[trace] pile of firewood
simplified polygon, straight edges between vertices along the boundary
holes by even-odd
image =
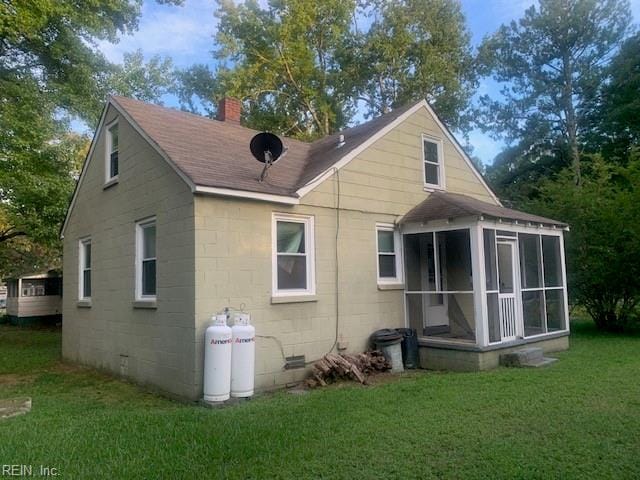
[[[305,382],[309,388],[314,388],[320,386],[324,386],[339,379],[349,379],[357,381],[363,384],[367,384],[367,376],[375,373],[389,370],[391,366],[389,362],[380,351],[376,350],[358,354],[334,354],[330,353],[325,355],[312,366],[311,375]]]

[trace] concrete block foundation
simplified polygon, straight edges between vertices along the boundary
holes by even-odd
[[[477,346],[436,344],[425,339],[421,339],[419,348],[420,364],[421,368],[433,370],[465,371],[478,371],[492,369],[498,367],[501,354],[515,351],[527,347],[534,346],[542,349],[545,354],[555,352],[567,350],[569,346],[569,335],[567,331],[551,338],[547,337],[540,339],[524,339],[513,342],[507,344],[482,348]]]

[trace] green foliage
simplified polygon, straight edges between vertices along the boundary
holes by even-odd
[[[108,90],[112,93],[148,102],[159,102],[162,96],[173,91],[175,86],[174,70],[172,60],[168,58],[163,58],[157,55],[145,62],[142,50],[124,54],[123,65],[114,65],[106,81]]]
[[[72,0],[40,0],[34,1],[19,0],[8,3],[3,1],[0,5],[0,79],[15,78],[31,79],[40,85],[42,97],[54,102],[59,107],[86,118],[99,109],[103,100],[97,87],[100,83],[100,74],[106,70],[108,65],[104,57],[92,48],[92,43],[97,39],[115,40],[118,33],[127,33],[136,28],[141,1],[130,2],[126,0],[95,0],[79,3]]]
[[[367,115],[377,115],[413,100],[428,98],[452,126],[462,126],[461,113],[468,104],[474,85],[474,69],[469,44],[469,38],[459,4],[452,0],[395,0],[391,2],[372,0],[362,2],[337,0],[319,2],[308,0],[271,0],[264,9],[255,0],[237,4],[229,0],[221,0],[216,14],[220,21],[218,32],[216,57],[222,64],[214,73],[201,64],[179,72],[181,101],[184,107],[193,110],[197,99],[205,104],[204,111],[211,115],[215,110],[215,99],[228,95],[243,99],[245,105],[243,122],[252,128],[270,130],[304,139],[314,139],[334,132],[346,126],[353,117],[357,105],[365,105]],[[367,16],[368,29],[359,31],[355,19]]]
[[[5,100],[1,105],[0,128],[0,244],[21,236],[27,236],[34,241],[49,245],[56,242],[59,224],[64,213],[74,181],[72,175],[73,165],[78,162],[76,156],[88,139],[64,135],[64,124],[55,120],[56,104],[48,97],[43,97],[37,84],[30,78],[10,80],[5,76],[0,82]]]
[[[603,78],[606,66],[612,54],[629,32],[631,15],[628,0],[541,0],[539,7],[531,6],[519,21],[503,26],[493,35],[485,39],[480,48],[479,59],[483,72],[505,85],[501,92],[501,99],[492,99],[486,95],[482,97],[478,125],[512,141],[520,142],[523,149],[536,148],[565,150],[566,154],[556,156],[556,172],[568,164],[572,166],[576,182],[580,181],[580,159],[581,141],[585,126],[584,115],[593,105],[594,95]],[[527,163],[536,161],[538,157],[534,155],[512,164],[514,168],[527,168]]]
[[[565,145],[528,145],[524,142],[506,148],[496,156],[492,164],[486,168],[486,178],[498,196],[516,205],[537,197],[539,193],[539,184],[544,180],[554,178],[561,170],[563,165],[568,165],[568,153]]]
[[[395,0],[373,2],[373,9],[368,15],[374,18],[368,31],[356,35],[354,47],[349,50],[352,54],[345,64],[345,69],[351,74],[360,99],[365,101],[368,116],[376,116],[420,98],[427,98],[437,110],[439,115],[451,126],[461,126],[461,114],[466,108],[475,85],[475,68],[470,50],[470,38],[459,3],[447,0]]]
[[[0,257],[3,261],[0,273],[13,272],[20,268],[31,270],[45,263],[56,264],[60,248],[58,235],[81,159],[89,139],[67,135],[69,118],[79,117],[91,126],[96,125],[107,92],[126,94],[147,100],[156,99],[170,87],[171,78],[164,77],[172,70],[170,62],[155,57],[145,64],[140,51],[127,55],[123,66],[111,65],[95,47],[95,41],[101,39],[116,41],[118,36],[136,30],[142,0],[92,0],[80,2],[73,0],[16,0],[0,2]],[[181,4],[182,0],[170,0],[161,3]]]
[[[606,157],[623,163],[627,161],[633,146],[640,146],[640,34],[636,34],[625,42],[608,67],[608,81],[603,84],[599,92],[598,103],[590,114],[589,130],[587,135],[588,143],[588,148],[592,151],[602,150]]]
[[[217,71],[216,96],[229,95],[244,99],[248,107],[245,114],[245,123],[260,129],[295,132],[298,137],[309,138],[326,135],[345,125],[345,105],[351,88],[341,82],[339,58],[355,7],[355,1],[333,0],[318,2],[306,0],[293,0],[271,1],[265,10],[252,0],[238,6],[231,0],[220,2],[216,15],[220,21],[217,37],[219,48],[216,53],[217,59],[233,63],[233,67],[222,67]]]
[[[640,153],[636,151],[626,167],[605,162],[599,155],[592,156],[586,163],[582,186],[574,187],[571,171],[565,170],[553,181],[542,182],[539,199],[530,205],[532,210],[551,217],[564,220],[570,224],[571,230],[566,236],[566,252],[569,289],[573,302],[584,306],[599,328],[617,331],[627,329],[638,321],[638,303],[640,299],[640,199]]]

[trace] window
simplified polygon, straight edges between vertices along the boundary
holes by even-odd
[[[402,283],[402,273],[399,235],[392,224],[379,224],[376,226],[377,242],[377,275],[378,283]]]
[[[153,301],[156,297],[156,222],[154,217],[137,223],[136,228],[136,299]]]
[[[118,124],[114,123],[107,128],[106,143],[106,164],[105,168],[106,174],[106,181],[108,182],[112,180],[117,179],[119,171],[119,145]]]
[[[28,279],[22,281],[22,297],[45,296],[45,279]]]
[[[91,298],[91,268],[92,260],[91,239],[82,239],[79,244],[79,300],[87,300]]]
[[[423,135],[422,140],[423,159],[424,169],[424,183],[425,187],[436,188],[444,188],[444,179],[442,147],[442,140]]]
[[[274,214],[273,227],[273,296],[294,295],[315,295],[315,281],[313,217],[309,217],[280,214]]]

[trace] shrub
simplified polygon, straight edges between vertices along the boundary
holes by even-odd
[[[572,303],[583,305],[599,329],[613,331],[626,330],[638,321],[638,307],[640,299],[640,156],[637,151],[626,166],[622,166],[605,163],[600,156],[591,156],[585,164],[586,169],[582,185],[575,186],[572,171],[564,171],[554,179],[543,182],[538,199],[531,205],[532,209],[551,217],[563,220],[570,224],[570,229],[565,238],[569,294]]]

